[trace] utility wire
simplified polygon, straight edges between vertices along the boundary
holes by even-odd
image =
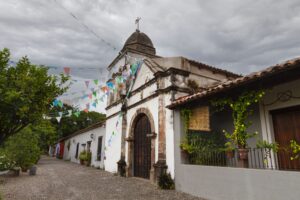
[[[92,34],[103,43],[104,43],[115,51],[118,49],[112,44],[104,39],[100,36],[87,25],[83,22],[73,13],[57,2],[57,0],[52,0],[60,7],[74,19],[82,26]]]

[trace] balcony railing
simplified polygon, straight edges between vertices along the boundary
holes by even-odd
[[[263,148],[248,148],[247,168],[262,169],[285,170],[295,170],[300,171],[300,159],[296,160],[290,160],[292,154],[288,150],[281,149],[277,152],[273,152],[272,150]],[[234,167],[240,167],[240,160],[238,150],[235,150],[230,153],[224,151],[218,150],[200,150],[187,155],[187,159],[189,164],[203,165],[215,166]]]

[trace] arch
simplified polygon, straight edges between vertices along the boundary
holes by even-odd
[[[128,149],[127,153],[128,159],[127,172],[127,176],[132,176],[134,175],[133,171],[133,167],[134,145],[134,135],[136,123],[137,123],[141,115],[146,115],[149,121],[151,129],[151,134],[150,134],[146,136],[151,138],[151,163],[150,176],[150,180],[153,180],[154,176],[154,170],[153,166],[155,162],[155,140],[156,136],[154,122],[151,112],[146,108],[140,108],[136,110],[136,112],[131,119],[128,136],[126,140],[128,143]]]

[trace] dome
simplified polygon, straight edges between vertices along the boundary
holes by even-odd
[[[141,32],[138,30],[135,31],[135,32],[130,35],[130,36],[126,41],[124,45],[123,50],[128,49],[135,50],[144,53],[154,55],[156,54],[156,51],[151,40],[145,33]]]

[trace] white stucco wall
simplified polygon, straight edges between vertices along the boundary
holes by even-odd
[[[174,128],[175,132],[174,136],[175,170],[175,186],[177,190],[210,200],[281,200],[285,199],[292,200],[298,200],[300,195],[299,184],[300,186],[300,172],[288,171],[250,169],[240,168],[206,166],[182,164],[181,155],[180,144],[183,138],[183,125],[181,120],[179,111],[174,111]]]
[[[121,139],[122,131],[121,133],[122,127],[122,118],[120,115],[116,115],[106,121],[106,130],[105,147],[106,147],[105,154],[105,158],[104,162],[105,166],[105,170],[113,173],[117,172],[117,162],[119,161],[121,153]]]
[[[156,81],[142,90],[131,95],[127,101],[127,107],[132,107],[127,110],[127,118],[126,137],[129,136],[130,127],[133,117],[139,108],[145,108],[149,110],[153,118],[155,130],[151,130],[158,134],[155,140],[155,163],[158,159],[158,147],[159,129],[158,124],[159,100],[159,95],[163,95],[165,106],[171,104],[171,92],[160,94],[156,97],[153,97],[146,101],[138,105],[139,102],[152,95],[157,91],[158,87]],[[112,106],[107,109],[106,136],[106,158],[105,162],[106,170],[113,172],[117,172],[117,162],[119,161],[121,153],[122,118],[115,114],[121,111],[121,104]],[[176,68],[188,70],[193,69],[193,73],[190,74],[190,77],[185,77],[182,75],[175,75],[175,83],[177,86],[186,88],[186,81],[190,78],[194,79],[198,82],[200,86],[206,85],[218,79],[223,79],[227,76],[219,74],[216,74],[211,71],[204,69],[200,69],[192,65],[192,69],[188,62],[182,62],[184,58],[178,57],[175,58],[156,58],[152,60],[156,61],[166,69],[171,68]],[[165,123],[166,147],[166,161],[168,166],[168,170],[174,178],[175,173],[174,170],[174,140],[173,117],[173,111],[165,108]],[[142,86],[149,81],[154,78],[153,73],[148,66],[144,63],[139,70],[133,85],[132,90],[133,91]],[[164,88],[171,86],[171,76],[169,75],[161,78],[163,83]],[[125,157],[127,163],[128,161],[128,143],[125,141]],[[115,64],[115,68],[118,68],[124,64],[124,57],[120,61]],[[113,131],[117,134],[112,137],[113,138],[109,147],[108,143]],[[178,92],[175,97],[186,95],[188,93]],[[132,63],[136,60],[132,58],[128,63]],[[116,124],[119,119],[119,126],[116,128]],[[200,73],[204,76],[199,76]],[[112,71],[119,71],[115,69]]]
[[[91,166],[97,167],[104,168],[104,161],[103,163],[104,157],[104,151],[105,131],[105,126],[102,126],[77,135],[65,140],[64,156],[64,160],[70,160],[71,162],[80,163],[79,157],[77,159],[75,158],[76,152],[77,143],[79,143],[79,147],[78,156],[79,156],[80,152],[84,150],[84,148],[81,144],[87,144],[88,141],[91,141],[91,147],[90,149],[92,153]],[[97,159],[98,142],[98,138],[102,136],[103,137],[102,142],[102,152],[101,159],[99,162]],[[70,149],[69,151],[67,147],[69,142],[70,142]],[[95,135],[94,136],[93,139],[91,139],[91,134]],[[86,150],[86,145],[85,148]]]

